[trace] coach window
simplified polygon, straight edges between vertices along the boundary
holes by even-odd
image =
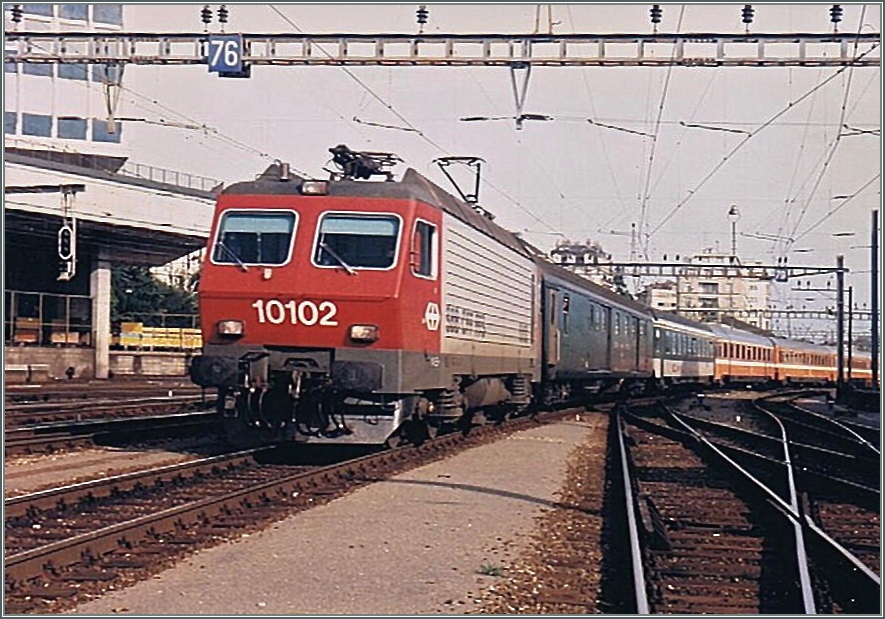
[[[412,241],[411,260],[411,265],[413,274],[423,277],[432,278],[436,277],[435,255],[436,239],[436,227],[425,221],[417,220]]]
[[[321,219],[313,260],[316,265],[326,267],[380,269],[389,269],[395,264],[400,225],[400,219],[394,216],[351,214],[327,214]]]
[[[222,217],[212,257],[213,263],[279,265],[286,263],[289,259],[296,219],[296,214],[292,212],[228,211]]]

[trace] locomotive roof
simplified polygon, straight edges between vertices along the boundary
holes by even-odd
[[[651,309],[650,311],[656,321],[664,323],[670,323],[684,327],[708,333],[712,333],[708,324],[698,322],[671,312],[657,309]]]
[[[806,352],[825,353],[830,353],[835,351],[835,346],[828,346],[801,341],[782,338],[772,338],[775,344],[782,348]]]
[[[405,200],[417,200],[438,208],[446,212],[488,235],[517,252],[528,257],[530,253],[519,241],[513,233],[495,223],[489,218],[447,192],[412,168],[408,168],[400,181],[358,181],[346,179],[328,182],[328,196],[359,197]],[[221,194],[256,195],[286,195],[301,196],[300,189],[304,178],[291,174],[288,181],[281,181],[280,164],[273,163],[256,180],[236,183],[225,188]]]
[[[718,339],[727,341],[738,342],[759,346],[772,346],[773,343],[771,338],[751,333],[742,329],[722,324],[710,324],[709,328]]]
[[[541,270],[552,276],[557,277],[571,284],[585,289],[607,301],[611,304],[615,304],[647,316],[650,312],[650,308],[624,295],[619,294],[571,271],[563,267],[546,260],[540,250],[535,249],[534,260]]]

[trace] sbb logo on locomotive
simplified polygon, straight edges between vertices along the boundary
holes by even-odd
[[[322,301],[318,305],[311,301],[297,302],[293,300],[284,303],[275,299],[266,301],[259,299],[250,306],[257,309],[258,322],[262,324],[266,323],[281,324],[287,321],[293,325],[300,324],[306,326],[335,326],[339,324],[335,318],[337,311],[337,306],[331,301]]]

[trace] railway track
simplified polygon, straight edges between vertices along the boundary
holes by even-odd
[[[21,385],[7,385],[4,392],[4,398],[7,405],[18,403],[57,402],[91,399],[98,397],[108,399],[123,399],[133,397],[156,397],[174,395],[201,395],[202,389],[192,384],[187,378],[158,378],[152,379],[115,379],[111,381],[56,381],[49,383]]]
[[[696,418],[684,418],[671,411],[659,418],[624,415],[624,432],[616,439],[625,446],[622,466],[628,518],[632,524],[631,542],[634,590],[638,612],[737,613],[879,612],[879,576],[871,565],[878,562],[879,547],[870,540],[878,540],[878,515],[857,503],[878,504],[878,491],[872,491],[850,505],[828,503],[820,490],[852,497],[857,494],[817,476],[815,485],[804,475],[794,475],[788,447],[779,459],[772,458],[772,432],[761,433]],[[755,435],[766,455],[748,450]],[[751,426],[771,428],[760,416]],[[860,539],[846,537],[848,531],[861,532]],[[711,442],[701,435],[714,436],[719,443]],[[791,445],[785,435],[780,444]],[[703,430],[690,427],[696,422]]]
[[[27,425],[39,425],[57,422],[79,422],[91,420],[103,420],[146,415],[150,414],[163,415],[184,413],[214,406],[214,399],[207,399],[199,395],[190,395],[174,396],[163,395],[146,397],[128,398],[124,401],[114,400],[59,402],[45,402],[10,404],[4,408],[4,420],[6,430]]]
[[[622,440],[631,447],[625,461],[633,461],[627,480],[638,508],[635,512],[636,533],[642,530],[646,539],[644,548],[635,552],[643,567],[637,591],[638,613],[724,614],[773,613],[804,613],[798,571],[791,548],[792,533],[778,517],[753,507],[733,479],[709,466],[700,456],[684,445],[690,439],[687,434],[668,427],[663,420],[630,416],[625,418],[627,431]]]
[[[565,410],[472,429],[469,434],[448,434],[422,444],[373,453],[326,466],[295,466],[272,460],[270,449],[238,453],[184,464],[15,497],[6,501],[6,607],[8,612],[49,612],[76,601],[79,592],[97,591],[124,574],[128,580],[141,578],[194,550],[266,524],[414,466],[540,423],[555,421],[572,411]]]
[[[190,435],[196,432],[212,432],[218,429],[218,413],[213,409],[209,411],[197,411],[164,415],[154,415],[138,417],[127,417],[77,422],[64,422],[7,429],[4,433],[4,456],[55,453],[59,451],[89,447],[101,442],[115,442],[131,440],[146,440],[171,436]]]

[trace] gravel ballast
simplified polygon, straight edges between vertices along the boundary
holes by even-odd
[[[575,467],[568,461],[588,442],[605,441],[606,416],[591,412],[558,424],[540,426],[359,489],[345,497],[288,518],[259,533],[196,554],[179,565],[131,587],[80,605],[72,612],[95,615],[115,613],[152,614],[458,614],[484,612],[491,601],[501,602],[500,595],[489,594],[510,581],[529,546],[536,526],[556,505],[569,471]]]

